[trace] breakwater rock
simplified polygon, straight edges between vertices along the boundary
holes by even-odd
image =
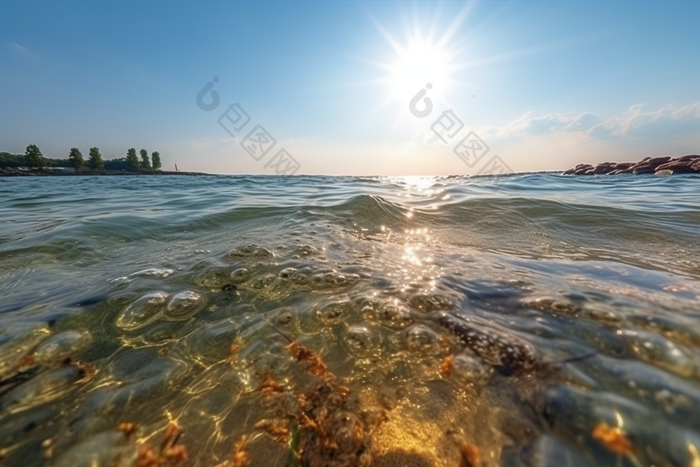
[[[673,159],[671,156],[651,157],[647,157],[638,162],[604,162],[597,165],[585,164],[580,164],[575,167],[564,172],[565,175],[593,175],[606,174],[610,175],[625,174],[650,174],[659,173],[670,174],[679,174],[695,173],[700,174],[700,155],[687,155]]]

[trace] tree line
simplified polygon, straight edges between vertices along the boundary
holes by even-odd
[[[89,155],[87,162],[78,148],[71,148],[67,159],[52,159],[46,158],[38,147],[34,144],[27,146],[24,156],[4,152],[0,152],[0,168],[11,167],[15,168],[25,166],[30,168],[43,169],[49,167],[72,167],[77,171],[89,170],[94,171],[113,170],[117,171],[121,170],[137,172],[160,170],[162,165],[159,151],[152,152],[150,158],[145,148],[138,151],[141,157],[139,161],[135,148],[128,149],[125,157],[103,161],[99,148],[95,147],[89,149]]]

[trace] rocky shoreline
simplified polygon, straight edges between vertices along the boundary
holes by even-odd
[[[575,167],[564,172],[564,175],[598,175],[605,174],[609,175],[626,174],[700,174],[700,155],[686,155],[675,159],[670,156],[654,157],[647,157],[638,162],[604,162],[597,165],[585,164],[580,164]]]
[[[160,171],[162,170],[143,172],[113,171],[82,171],[78,172],[70,171],[42,170],[21,170],[13,168],[0,168],[0,177],[15,177],[38,176],[111,176],[166,175],[206,176],[211,174],[195,172],[169,171]]]

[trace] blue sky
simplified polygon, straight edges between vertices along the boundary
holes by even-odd
[[[300,164],[298,173],[357,174],[439,174],[479,172],[480,164],[469,166],[453,153],[454,141],[442,142],[430,128],[443,111],[452,110],[464,126],[462,132],[474,131],[490,148],[487,159],[497,154],[514,171],[565,169],[579,162],[636,160],[648,155],[699,153],[700,145],[700,43],[697,39],[700,1],[591,1],[373,2],[174,2],[158,1],[86,2],[1,1],[0,6],[0,151],[22,153],[28,144],[37,144],[48,157],[66,157],[71,147],[100,147],[105,158],[122,157],[130,147],[161,151],[166,170],[176,163],[183,169],[227,173],[271,173],[264,165],[282,148]],[[257,161],[239,143],[255,125],[262,125],[278,143]],[[240,132],[227,133],[216,121],[232,103],[239,103],[252,119]],[[409,99],[421,90],[425,80],[434,85],[426,94],[433,102],[433,113],[419,119],[409,112]],[[220,95],[220,106],[209,112],[198,108],[195,95],[216,76],[220,79],[212,88]]]

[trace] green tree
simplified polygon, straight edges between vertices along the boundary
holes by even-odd
[[[154,151],[151,156],[152,162],[152,166],[154,170],[160,170],[162,166],[162,165],[160,157],[160,153],[158,151]]]
[[[78,148],[71,148],[68,158],[76,171],[80,171],[84,167],[85,163],[84,159],[82,154]]]
[[[89,151],[89,159],[88,163],[89,167],[93,170],[104,170],[104,164],[99,148],[95,147],[91,147]]]
[[[106,170],[111,171],[128,171],[128,165],[125,157],[121,157],[121,158],[109,160],[106,160],[104,164]]]
[[[5,152],[0,152],[0,168],[10,167],[14,168],[26,166],[26,159],[24,155],[14,154],[9,153]]]
[[[151,170],[151,164],[150,160],[148,156],[148,152],[144,149],[140,149],[141,161],[141,165],[144,170]]]
[[[28,167],[32,168],[36,168],[43,169],[46,165],[46,161],[42,153],[39,148],[35,145],[30,145],[26,147],[25,156],[25,162]]]
[[[140,167],[138,159],[135,148],[130,148],[129,150],[128,148],[126,160],[128,165],[128,169],[131,171],[138,171],[139,167]]]

